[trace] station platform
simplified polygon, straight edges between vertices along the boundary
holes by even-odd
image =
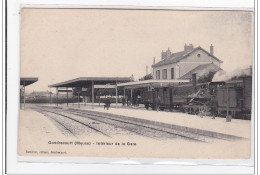
[[[226,122],[225,118],[216,117],[214,120],[212,117],[205,116],[201,117],[197,115],[192,115],[184,113],[179,112],[159,111],[147,110],[141,105],[137,107],[130,107],[122,106],[122,104],[111,104],[110,110],[104,109],[104,104],[94,103],[95,104],[89,103],[85,104],[81,103],[79,108],[78,102],[74,104],[70,104],[67,106],[67,104],[59,104],[58,107],[70,108],[77,108],[75,109],[94,111],[113,114],[130,117],[137,118],[159,122],[175,125],[181,126],[189,128],[202,130],[205,131],[210,131],[218,133],[232,135],[249,139],[251,138],[251,120],[246,120],[234,119],[230,122]],[[56,107],[56,104],[47,104],[43,106],[49,106]]]
[[[66,138],[53,123],[47,117],[42,114],[37,112],[30,109],[25,109],[27,110],[20,110],[19,113],[19,129],[18,152],[19,156],[26,155],[35,155],[33,154],[27,154],[25,153],[29,150],[46,150],[46,146],[49,140],[54,140],[58,138],[62,140],[62,139],[66,139]],[[39,144],[34,144],[36,143],[41,143]]]
[[[58,128],[47,118],[42,114],[32,110],[28,109],[24,110],[20,110],[19,112],[20,114],[19,123],[19,134],[30,135],[34,135],[35,137],[42,138],[42,136],[48,135],[48,137],[57,138],[55,137],[60,137],[64,136],[60,133]]]

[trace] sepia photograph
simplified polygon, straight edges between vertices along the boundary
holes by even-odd
[[[252,155],[252,128],[254,124],[253,91],[254,73],[254,15],[253,11],[237,10],[192,10],[87,8],[76,9],[68,8],[22,8],[20,23],[20,104],[18,124],[18,155],[28,157],[87,157],[110,158],[187,159],[250,159]]]

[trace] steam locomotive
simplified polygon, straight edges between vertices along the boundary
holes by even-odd
[[[167,109],[171,111],[174,110],[179,110],[191,114],[213,116],[223,116],[230,115],[234,118],[247,119],[251,119],[251,111],[252,89],[252,77],[250,76],[241,77],[238,79],[230,81],[198,83],[197,85],[196,75],[193,75],[192,79],[192,83],[175,84],[167,87],[160,87],[154,88],[150,90],[143,90],[139,92],[141,99],[141,103],[143,103],[146,109],[152,108],[154,110],[158,109],[163,110]]]

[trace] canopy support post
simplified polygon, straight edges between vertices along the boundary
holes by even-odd
[[[80,92],[78,92],[78,108],[80,108],[80,94],[79,96]]]
[[[58,87],[56,87],[56,97],[57,103],[56,101],[56,106],[58,106],[58,98],[59,92],[58,91]]]
[[[67,97],[67,108],[68,106],[68,87],[66,89],[67,91],[67,95],[66,93]]]
[[[84,106],[86,106],[86,95],[84,95]]]
[[[52,103],[52,97],[51,86],[50,89],[50,106]]]
[[[118,90],[117,85],[117,81],[116,84],[116,106],[117,108],[118,100],[118,91],[117,93]]]
[[[26,97],[25,90],[25,80],[23,84],[24,92],[24,111],[25,109],[25,101]]]
[[[24,88],[20,86],[20,105],[20,109],[22,109],[22,89],[21,88]]]
[[[92,81],[92,108],[94,108],[94,81]]]
[[[132,107],[133,99],[133,88],[131,86],[131,101],[130,102]]]

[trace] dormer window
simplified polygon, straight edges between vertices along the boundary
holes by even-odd
[[[200,57],[200,54],[197,54],[197,57]]]

